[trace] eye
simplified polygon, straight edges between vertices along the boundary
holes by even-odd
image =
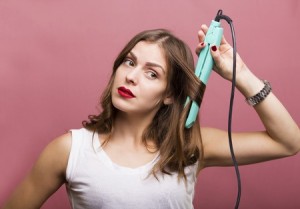
[[[135,64],[133,60],[127,57],[127,58],[124,59],[123,63],[128,66],[132,67],[136,65]]]
[[[158,76],[156,72],[152,70],[150,70],[146,72],[147,77],[151,79],[156,79]]]

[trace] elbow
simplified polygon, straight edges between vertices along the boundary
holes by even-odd
[[[293,149],[292,155],[295,155],[299,153],[300,151],[300,137],[298,140],[298,143],[294,150]]]
[[[300,150],[299,146],[288,146],[290,147],[285,147],[282,153],[281,157],[286,158],[286,157],[290,157],[294,156],[298,154]]]
[[[289,136],[282,140],[282,143],[281,141],[280,145],[283,149],[282,150],[282,157],[287,157],[297,155],[300,151],[300,129],[297,129],[292,132],[294,133],[290,133]]]
[[[290,151],[288,156],[293,156],[298,154],[300,150],[300,148],[298,147],[296,148],[295,148]]]
[[[289,150],[289,155],[292,156],[298,154],[300,151],[300,130],[298,130],[298,134],[295,134],[295,138],[293,139],[294,143],[292,145]]]
[[[295,152],[294,155],[298,153],[299,151],[300,153],[300,130],[298,127],[298,132],[297,136],[295,140],[297,145],[296,146]]]

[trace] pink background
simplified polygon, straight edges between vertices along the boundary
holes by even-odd
[[[248,65],[259,77],[267,79],[272,83],[274,91],[288,109],[296,121],[300,124],[299,106],[300,72],[299,40],[300,34],[300,3],[296,0],[287,0],[283,1],[265,0],[240,1],[236,0],[201,1],[197,0],[153,0],[149,1],[133,0],[80,0],[1,0],[0,5],[0,125],[1,132],[0,143],[0,206],[29,170],[44,147],[55,137],[72,128],[80,128],[82,120],[86,119],[88,114],[97,112],[97,103],[100,95],[109,78],[113,61],[119,51],[132,36],[141,30],[155,28],[166,28],[171,30],[189,44],[193,51],[197,43],[197,30],[202,23],[208,24],[220,8],[234,20],[238,51]],[[240,209],[253,208],[291,209],[300,208],[300,155],[289,158],[240,168],[243,188]],[[199,177],[195,200],[195,208],[234,208],[237,189],[234,168],[212,168],[204,171]],[[227,129],[227,118],[230,89],[230,84],[213,74],[209,82],[201,112],[201,121],[203,125]],[[237,91],[234,108],[233,130],[238,131],[263,129],[252,108],[246,105],[242,96]],[[61,208],[69,208],[65,188],[63,187],[52,196],[42,208],[46,209]],[[225,33],[230,41],[229,27],[224,23]]]

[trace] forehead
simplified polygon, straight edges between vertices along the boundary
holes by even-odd
[[[135,45],[131,51],[137,58],[140,61],[144,62],[148,62],[155,63],[161,65],[165,70],[167,66],[166,63],[166,58],[164,50],[162,48],[159,44],[155,43],[146,42],[144,41],[140,41]]]

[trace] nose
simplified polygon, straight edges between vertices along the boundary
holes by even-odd
[[[126,76],[126,80],[127,82],[132,84],[135,85],[138,83],[139,70],[138,68],[134,68],[129,71],[128,72]]]

